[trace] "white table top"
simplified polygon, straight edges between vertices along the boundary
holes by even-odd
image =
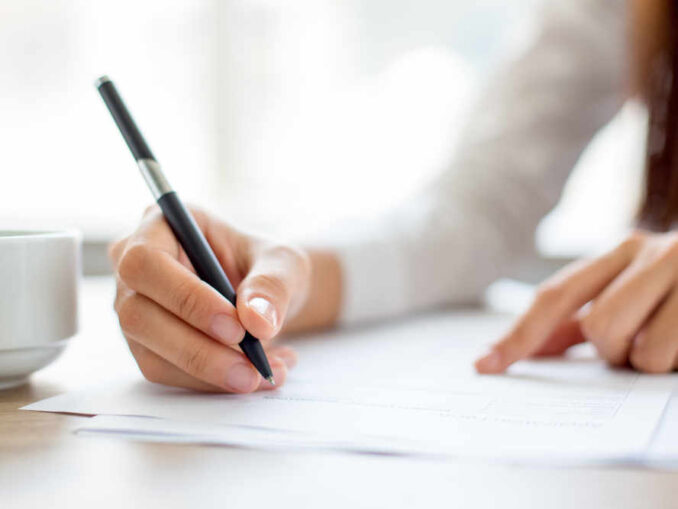
[[[24,404],[93,383],[113,379],[136,368],[119,333],[112,307],[112,279],[86,279],[82,294],[82,331],[56,363],[33,376],[30,385],[0,393],[0,493],[3,508],[72,507],[88,504],[122,507],[185,507],[325,507],[454,507],[551,508],[570,507],[661,508],[678,507],[678,473],[629,468],[554,468],[517,466],[461,461],[438,461],[398,457],[328,453],[269,452],[223,447],[137,443],[107,438],[76,438],[70,431],[83,417],[17,411]]]

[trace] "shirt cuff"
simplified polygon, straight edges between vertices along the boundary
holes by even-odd
[[[342,290],[342,306],[339,319],[340,325],[346,325],[375,320],[403,313],[408,308],[407,281],[407,266],[404,254],[397,246],[385,241],[368,240],[337,246],[336,251],[342,270],[343,281]]]

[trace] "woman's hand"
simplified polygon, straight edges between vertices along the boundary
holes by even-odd
[[[296,363],[296,354],[289,348],[272,346],[271,341],[278,333],[286,320],[300,311],[308,296],[311,277],[309,256],[302,251],[245,235],[201,211],[193,210],[193,215],[237,291],[238,298],[236,308],[210,286],[199,279],[157,207],[147,210],[137,232],[111,246],[110,255],[115,267],[117,286],[115,307],[123,333],[144,377],[153,382],[205,391],[245,393],[271,387],[259,374],[237,347],[247,330],[261,340],[266,350],[277,385],[284,384],[288,368]]]
[[[673,371],[678,365],[678,235],[674,233],[656,234],[636,232],[612,251],[594,260],[575,262],[542,284],[531,307],[517,322],[511,331],[494,346],[489,353],[476,362],[476,369],[482,373],[499,373],[518,360],[534,355],[555,355],[563,353],[569,346],[586,341],[592,342],[601,357],[616,366],[629,364],[637,370],[649,373],[664,373]]]

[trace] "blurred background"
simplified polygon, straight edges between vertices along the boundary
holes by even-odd
[[[170,179],[186,200],[208,207],[239,227],[277,236],[305,238],[348,218],[373,215],[400,202],[454,159],[455,143],[478,89],[490,82],[494,69],[515,57],[533,36],[540,0],[133,0],[0,0],[0,175],[0,229],[79,227],[84,233],[86,271],[106,271],[103,245],[133,228],[151,198],[121,138],[93,86],[94,78],[107,73],[116,83]],[[570,180],[560,205],[542,222],[536,240],[545,257],[566,258],[593,251],[616,240],[627,228],[637,205],[645,119],[642,109],[630,103],[591,144]]]

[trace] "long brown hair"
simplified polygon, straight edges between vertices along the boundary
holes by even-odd
[[[676,130],[678,126],[678,34],[678,0],[638,0],[633,2],[632,17],[633,21],[634,77],[635,87],[647,104],[649,115],[649,125],[646,156],[645,196],[640,213],[640,225],[644,228],[657,231],[666,231],[678,226],[678,141]]]

